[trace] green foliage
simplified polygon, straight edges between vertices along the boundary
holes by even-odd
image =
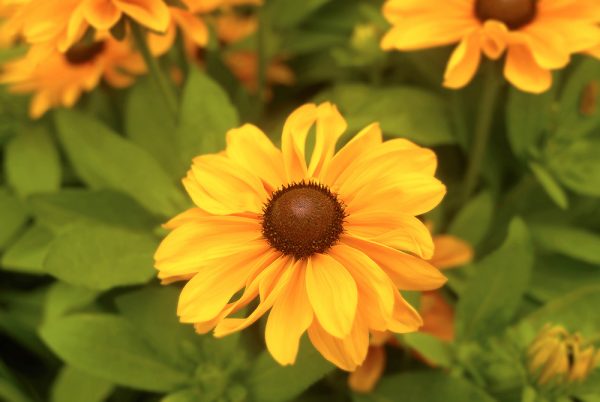
[[[113,390],[113,384],[108,381],[90,375],[84,372],[69,366],[65,366],[59,373],[53,384],[50,402],[71,402],[76,401],[97,402],[102,402],[110,395]]]
[[[461,295],[457,308],[456,328],[458,338],[464,340],[476,339],[483,336],[492,334],[503,329],[514,317],[527,288],[531,274],[534,259],[532,247],[527,227],[520,218],[515,218],[510,225],[508,235],[501,247],[474,265],[474,274],[470,279],[467,287]]]
[[[79,313],[65,316],[48,322],[41,327],[40,334],[48,346],[70,366],[111,382],[144,390],[163,392],[172,390],[180,386],[189,379],[187,374],[161,360],[139,334],[135,327],[123,318],[108,314]]]

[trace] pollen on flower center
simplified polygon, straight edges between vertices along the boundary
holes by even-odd
[[[517,29],[527,24],[533,20],[536,14],[537,8],[537,0],[475,0],[475,13],[478,19],[483,22],[491,19],[503,22],[509,29]]]
[[[65,59],[72,65],[79,65],[84,64],[95,59],[104,49],[105,45],[104,40],[99,42],[95,42],[91,44],[76,44],[71,47],[65,54]]]
[[[326,186],[312,182],[302,182],[289,185],[275,192],[264,207],[262,223],[262,233],[271,246],[286,255],[290,255],[297,259],[303,259],[315,253],[322,253],[328,250],[339,238],[343,231],[343,223],[345,215],[343,206],[336,196]]]

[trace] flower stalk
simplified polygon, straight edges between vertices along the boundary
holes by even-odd
[[[148,47],[143,28],[138,24],[132,22],[131,27],[134,40],[153,79],[162,95],[168,109],[175,120],[178,112],[178,103],[177,96],[174,89],[161,69],[157,60],[151,53]]]

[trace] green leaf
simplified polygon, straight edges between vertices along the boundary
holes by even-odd
[[[510,224],[507,237],[501,247],[475,264],[474,270],[475,274],[471,277],[457,305],[457,317],[456,321],[457,337],[464,340],[477,338],[496,333],[510,323],[518,309],[529,282],[534,259],[533,248],[527,228],[520,218],[514,218]]]
[[[24,273],[35,274],[44,274],[43,264],[53,238],[52,232],[40,225],[33,225],[14,242],[6,251],[2,256],[1,263],[3,269]]]
[[[464,240],[475,247],[484,239],[491,225],[494,213],[494,201],[490,193],[486,192],[482,192],[468,202],[458,213],[450,225],[448,233]]]
[[[12,374],[8,369],[3,363],[0,359],[0,400],[8,402],[32,402],[32,400],[22,388],[18,383]]]
[[[179,157],[175,135],[177,127],[172,115],[165,107],[160,94],[149,76],[139,81],[131,90],[127,103],[126,109],[125,132],[129,138],[152,155],[172,178],[178,179],[184,175],[188,160],[184,162]]]
[[[429,334],[422,332],[418,332],[401,335],[401,341],[413,349],[428,361],[437,366],[446,367],[451,367],[453,360],[452,351],[449,344]]]
[[[156,160],[145,151],[133,143],[118,135],[100,122],[92,118],[72,110],[58,110],[56,114],[56,121],[60,139],[76,172],[81,179],[94,189],[109,188],[121,191],[129,195],[149,210],[164,215],[173,215],[185,207],[186,203],[182,192],[171,180]]]
[[[248,384],[253,400],[268,402],[287,401],[297,396],[311,385],[319,380],[335,368],[322,357],[304,337],[294,365],[283,367],[273,360],[272,356],[266,351],[261,354],[254,364],[249,375]]]
[[[406,401],[433,402],[464,402],[468,401],[491,402],[495,400],[483,391],[464,379],[450,376],[444,373],[435,371],[418,371],[392,375],[385,377],[380,381],[376,389],[371,394],[353,394],[353,402],[396,402],[400,400]]]
[[[354,134],[369,124],[379,122],[385,135],[392,137],[400,137],[412,140],[420,144],[429,146],[455,143],[456,141],[452,133],[448,112],[442,98],[432,92],[414,87],[402,86],[383,88],[375,88],[360,84],[344,84],[336,87],[319,95],[318,100],[329,100],[338,106],[348,122],[348,132]]]
[[[194,356],[185,356],[186,346],[203,338],[194,332],[193,326],[180,323],[177,316],[177,302],[179,295],[179,289],[172,287],[147,287],[142,289],[119,296],[116,300],[116,305],[122,316],[130,321],[144,338],[164,360],[172,363],[177,366],[188,367]]]
[[[23,204],[15,197],[11,195],[4,189],[0,187],[0,250],[3,250],[25,223],[27,219],[27,212]]]
[[[94,376],[70,366],[66,366],[62,368],[52,386],[50,402],[72,402],[76,401],[97,402],[105,401],[112,392],[114,387],[112,383]]]
[[[531,148],[537,148],[538,143],[550,119],[555,94],[553,90],[547,91],[541,95],[526,93],[511,86],[509,93],[507,108],[507,130],[509,142],[514,153],[518,156],[525,156]]]
[[[71,224],[81,221],[90,221],[94,223],[101,223],[109,225],[149,231],[161,221],[145,210],[140,205],[127,195],[110,190],[93,190],[67,189],[60,192],[52,194],[35,195],[29,200],[32,212],[37,221],[57,232],[63,231]]]
[[[177,140],[181,157],[187,163],[191,162],[192,158],[200,154],[220,152],[225,146],[225,135],[228,130],[235,127],[239,124],[237,111],[222,88],[205,74],[191,68],[191,70],[183,92],[178,130],[177,131]]]
[[[145,283],[155,275],[152,257],[157,245],[156,239],[145,233],[138,233],[119,228],[81,222],[73,225],[63,233],[58,236],[51,246],[44,265],[46,272],[72,285],[98,290],[105,290],[118,286],[132,285]]]
[[[116,384],[149,391],[166,392],[176,389],[186,383],[189,379],[188,373],[182,372],[160,360],[155,352],[140,336],[136,328],[121,317],[107,314],[73,314],[50,321],[41,327],[40,334],[51,350],[68,364],[73,367]]]
[[[534,162],[530,162],[529,165],[536,178],[556,205],[563,209],[567,209],[569,203],[568,198],[564,190],[560,185],[548,171],[543,167],[539,164]]]
[[[559,298],[575,289],[584,287],[592,283],[600,283],[600,271],[597,264],[589,264],[559,255],[553,254],[539,256],[536,260],[530,287],[529,294],[536,299],[542,302],[547,302]]]
[[[600,304],[600,285],[596,284],[575,290],[560,298],[551,301],[522,320],[519,324],[521,326],[528,326],[539,329],[543,327],[544,324],[549,323],[565,326],[568,330],[581,332],[583,336],[596,336],[600,330],[600,316],[598,313],[598,307]]]
[[[297,2],[277,1],[270,3],[272,5],[269,10],[271,15],[276,17],[273,23],[277,29],[288,29],[297,26],[311,14],[331,0],[305,0],[307,1]]]
[[[41,125],[24,128],[10,141],[6,148],[5,159],[6,176],[8,182],[18,195],[24,197],[34,193],[55,191],[59,189],[61,178],[61,167],[59,155],[53,140],[47,128]]]
[[[593,264],[600,265],[600,235],[588,231],[567,226],[544,224],[534,224],[531,228],[534,241],[543,249],[561,254]]]
[[[600,197],[600,163],[598,163],[598,155],[600,155],[600,139],[581,139],[565,145],[554,151],[548,158],[547,164],[557,178],[566,186],[572,190],[581,194]]]
[[[62,282],[57,282],[52,285],[48,291],[44,307],[44,322],[59,318],[76,310],[87,306],[95,300],[99,293],[92,290],[72,286]]]

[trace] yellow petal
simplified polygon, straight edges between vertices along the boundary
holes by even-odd
[[[188,11],[173,7],[170,9],[173,18],[188,38],[189,38],[197,45],[203,47],[207,45],[209,36],[207,26],[201,18]]]
[[[449,235],[438,235],[433,238],[433,240],[435,247],[435,251],[430,263],[439,269],[452,268],[469,263],[473,257],[473,249],[468,243],[456,237]]]
[[[367,357],[361,366],[351,373],[348,379],[348,385],[353,391],[361,393],[368,393],[372,391],[381,377],[384,371],[386,359],[385,348],[381,346],[370,346],[368,352]]]
[[[344,338],[350,333],[356,313],[358,295],[356,282],[345,267],[329,255],[321,254],[315,254],[309,258],[306,273],[306,287],[309,299],[320,325],[330,334],[339,338]]]
[[[212,216],[199,208],[190,208],[171,219],[163,225],[164,228],[169,229],[174,229],[186,223],[192,222],[204,218]]]
[[[394,292],[395,300],[393,315],[389,325],[389,330],[396,333],[408,333],[417,331],[423,324],[423,321],[418,312],[401,296],[399,291]]]
[[[307,169],[305,157],[305,145],[308,132],[316,119],[317,113],[317,106],[314,104],[307,104],[298,108],[289,116],[284,125],[282,137],[282,150],[287,178],[289,182],[297,182],[306,178],[307,173]]]
[[[273,191],[280,187],[286,181],[285,170],[283,164],[283,159],[281,151],[276,148],[265,134],[260,129],[253,125],[245,123],[242,127],[230,130],[227,134],[227,147],[226,152],[229,157],[247,170],[252,171]]]
[[[342,242],[365,253],[387,273],[398,288],[404,290],[432,290],[441,287],[446,281],[446,279],[439,270],[424,260],[391,248],[381,244],[364,239],[347,236],[342,236]]]
[[[101,30],[107,30],[117,23],[121,16],[121,11],[115,6],[111,0],[87,0],[83,6],[83,13],[86,20],[95,28]]]
[[[325,172],[334,154],[336,144],[339,138],[347,128],[347,123],[338,111],[337,107],[327,102],[319,105],[317,110],[316,131],[315,143],[308,169],[308,175],[311,177],[320,177],[321,173]]]
[[[196,274],[185,286],[181,292],[177,311],[181,321],[190,323],[210,320],[220,313],[234,294],[242,288],[260,255],[265,254],[266,246],[261,247],[257,245],[254,249],[228,256],[213,264],[202,268]]]
[[[112,0],[117,7],[123,12],[138,22],[156,31],[165,32],[168,26],[170,21],[170,13],[168,8],[163,0]]]
[[[267,200],[268,195],[258,177],[224,155],[202,155],[194,159],[192,167],[183,181],[185,187],[196,205],[202,209],[214,214],[230,214],[248,212],[253,212],[258,214],[262,213],[263,203]]]
[[[526,92],[539,93],[543,92],[549,89],[552,83],[552,76],[550,71],[539,66],[533,57],[530,51],[527,47],[520,45],[513,45],[509,47],[504,72],[505,78],[518,88]]]
[[[393,283],[383,270],[372,260],[366,255],[358,250],[343,244],[338,244],[331,248],[329,254],[336,260],[344,266],[353,277],[358,289],[358,303],[364,313],[363,315],[369,328],[381,331],[385,331],[393,311],[394,299]]]
[[[453,52],[446,68],[444,76],[444,86],[451,88],[461,88],[471,81],[479,66],[481,56],[480,49],[479,37],[476,32],[463,38],[460,43]]]
[[[396,249],[407,251],[417,255],[425,259],[431,258],[434,254],[434,242],[428,229],[419,219],[411,215],[401,213],[391,214],[389,210],[371,210],[367,212],[358,212],[351,214],[346,217],[344,226],[347,233],[355,237],[363,237]]]
[[[322,178],[324,182],[330,185],[334,185],[340,176],[346,172],[350,172],[349,168],[354,161],[363,153],[382,142],[382,135],[380,127],[378,123],[373,123],[362,130],[355,136],[338,152],[334,156],[329,167]]]
[[[318,321],[314,320],[308,331],[309,338],[315,347],[326,359],[342,369],[348,371],[353,371],[364,362],[369,346],[369,333],[367,328],[362,322],[361,317],[357,316],[351,331],[349,335],[342,339],[332,336],[329,332],[322,328]]]
[[[293,267],[287,268],[293,271],[289,282],[286,288],[275,302],[270,312],[266,326],[265,333],[266,346],[270,353],[279,364],[284,365],[294,364],[298,350],[300,338],[313,321],[313,313],[309,303],[306,291],[305,276],[306,264],[305,260],[295,261]]]

